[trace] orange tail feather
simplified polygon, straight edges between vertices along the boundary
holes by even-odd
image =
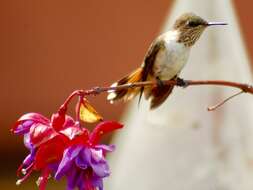
[[[122,99],[126,101],[127,100],[129,100],[136,96],[140,91],[140,88],[135,88],[131,89],[124,89],[112,91],[110,91],[107,97],[107,101],[108,100],[112,103],[116,102],[114,101],[122,100]],[[140,67],[128,75],[124,77],[115,83],[111,85],[112,87],[115,86],[121,85],[129,83],[140,82],[142,79],[143,72],[143,68]]]

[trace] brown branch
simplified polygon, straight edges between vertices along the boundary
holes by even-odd
[[[209,85],[224,86],[236,88],[241,89],[243,92],[253,94],[253,87],[252,85],[234,82],[227,81],[213,80],[202,80],[204,81],[198,80],[182,80],[184,81],[184,85],[180,82],[173,80],[166,80],[161,82],[163,82],[163,84],[179,86],[184,87],[194,86],[201,85]],[[158,82],[154,81],[145,81],[143,82],[139,82],[126,84],[112,87],[96,87],[89,90],[83,91],[84,93],[84,95],[96,95],[101,93],[110,91],[117,90],[132,88],[147,86],[156,86]]]
[[[204,85],[211,85],[227,87],[231,87],[239,89],[245,93],[249,93],[253,95],[253,86],[248,84],[234,82],[218,80],[182,80],[182,79],[177,81],[175,80],[166,80],[161,82],[166,85],[172,85],[182,87],[186,87]],[[111,91],[124,89],[141,87],[148,86],[156,86],[158,85],[156,81],[145,81],[143,82],[139,82],[126,84],[112,87],[95,87],[91,89],[87,90],[77,90],[72,93],[66,100],[64,104],[61,106],[60,110],[65,110],[70,102],[75,95],[80,96],[97,95],[101,93]]]

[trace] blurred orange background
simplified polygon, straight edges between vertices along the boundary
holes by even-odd
[[[9,0],[0,2],[0,19],[1,23],[0,38],[0,56],[1,68],[0,72],[1,88],[0,98],[1,102],[1,131],[0,135],[1,165],[1,176],[11,175],[13,179],[11,187],[15,185],[15,169],[26,153],[20,138],[10,135],[9,128],[18,117],[27,112],[38,112],[49,117],[51,113],[55,112],[68,95],[75,89],[86,89],[96,86],[107,86],[120,77],[133,69],[140,64],[149,45],[159,32],[172,3],[168,0],[130,0],[126,1],[112,0],[101,0],[97,1],[87,0],[64,1],[56,0],[52,1],[48,0]],[[236,0],[235,4],[241,24],[242,30],[249,54],[253,56],[253,27],[252,23],[253,17],[251,9],[253,2]],[[107,102],[105,94],[89,99],[99,112],[107,119],[118,120],[123,110],[124,104],[111,105]],[[4,179],[0,178],[2,184]]]

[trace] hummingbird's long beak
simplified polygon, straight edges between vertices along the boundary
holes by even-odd
[[[229,25],[227,23],[221,22],[209,22],[208,21],[207,26],[223,25]]]

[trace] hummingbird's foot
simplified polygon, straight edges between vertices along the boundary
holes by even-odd
[[[178,77],[176,79],[177,86],[179,86],[185,88],[190,84],[186,83],[188,82],[183,79]]]
[[[158,77],[156,77],[157,84],[158,88],[163,88],[165,85],[163,81]]]

